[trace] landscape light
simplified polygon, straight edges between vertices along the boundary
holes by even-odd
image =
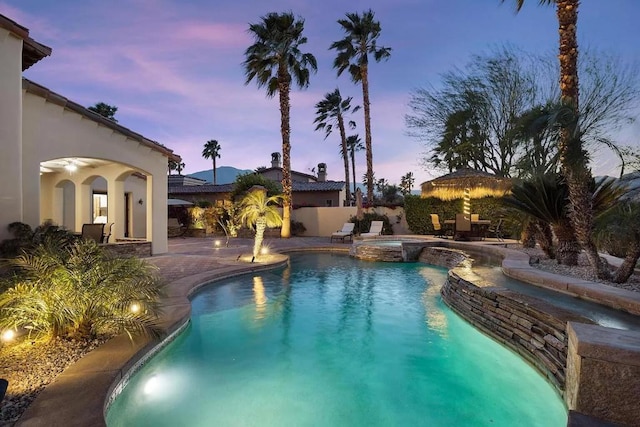
[[[130,311],[135,314],[139,313],[141,311],[141,307],[140,304],[133,302],[130,306]]]
[[[215,240],[214,243],[215,246],[218,247],[222,244],[221,243],[220,240]]]
[[[15,331],[10,329],[4,330],[1,336],[2,341],[7,342],[12,341],[15,337]]]
[[[262,255],[266,255],[269,254],[269,248],[265,246],[263,246],[260,251],[261,256]]]

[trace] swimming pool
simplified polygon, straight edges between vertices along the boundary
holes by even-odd
[[[517,356],[474,329],[442,304],[439,292],[447,270],[418,264],[364,262],[336,254],[302,254],[292,256],[290,267],[273,272],[241,276],[208,287],[194,298],[191,326],[140,369],[110,407],[107,416],[107,425],[201,426],[220,425],[301,426],[309,425],[352,426],[423,425],[434,426],[491,425],[566,426],[566,409],[553,387]]]

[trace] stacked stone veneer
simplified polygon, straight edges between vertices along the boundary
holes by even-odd
[[[540,300],[519,294],[504,288],[479,285],[463,278],[453,270],[449,274],[447,281],[441,291],[444,301],[464,318],[478,328],[518,353],[531,363],[550,380],[562,394],[565,389],[567,352],[568,348],[568,338],[566,326],[568,321],[577,321],[591,323],[589,320],[549,305]]]
[[[151,242],[145,241],[128,241],[118,241],[115,243],[104,244],[105,249],[111,252],[120,256],[127,257],[150,257],[152,254],[151,246]]]

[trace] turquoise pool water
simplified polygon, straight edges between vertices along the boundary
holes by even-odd
[[[447,271],[421,264],[360,262],[346,256],[327,254],[292,255],[290,267],[278,271],[243,276],[210,286],[193,299],[192,325],[141,368],[107,411],[108,426],[524,426],[566,426],[567,414],[560,398],[546,381],[517,356],[472,328],[443,304],[438,293]]]

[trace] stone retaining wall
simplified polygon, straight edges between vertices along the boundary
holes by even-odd
[[[565,388],[568,339],[566,327],[568,321],[576,321],[586,323],[593,323],[587,319],[549,305],[540,300],[519,294],[504,288],[478,285],[461,277],[454,271],[450,271],[447,281],[441,291],[444,301],[465,319],[481,330],[518,353],[536,367],[563,395]]]
[[[116,243],[105,244],[104,247],[109,251],[118,255],[128,257],[136,257],[140,258],[149,257],[152,255],[151,242],[147,241],[137,241],[117,240]]]

